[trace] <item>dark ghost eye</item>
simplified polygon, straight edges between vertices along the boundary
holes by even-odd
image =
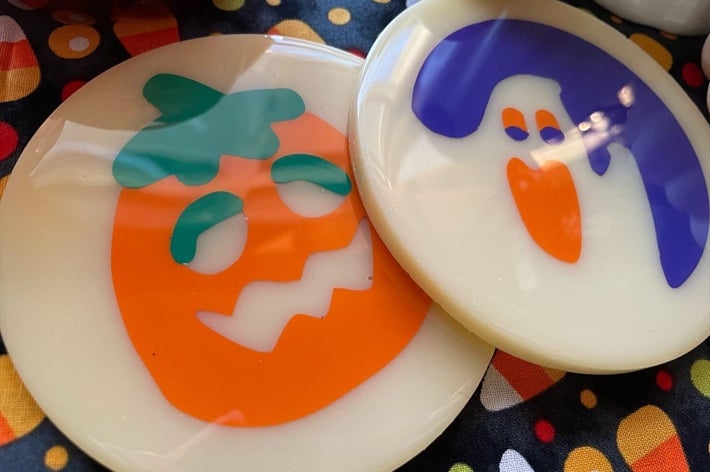
[[[517,141],[522,141],[528,138],[529,134],[524,115],[517,109],[509,107],[502,111],[502,121],[506,134],[511,138]]]
[[[541,137],[547,144],[559,144],[565,140],[564,133],[560,130],[560,126],[557,120],[553,114],[546,110],[538,110],[535,115],[536,123],[538,129]]]

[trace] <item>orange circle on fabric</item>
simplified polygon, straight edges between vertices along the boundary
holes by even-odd
[[[7,184],[8,179],[8,175],[4,177],[0,178],[0,197],[1,197]]]
[[[58,56],[67,59],[77,59],[85,57],[95,51],[100,42],[100,35],[95,29],[89,26],[77,24],[62,26],[56,29],[50,34],[49,41],[49,45],[53,52]]]
[[[673,40],[677,40],[678,38],[679,37],[675,34],[664,31],[661,30],[660,32],[662,36],[663,36],[668,39]]]
[[[280,22],[276,25],[269,29],[268,34],[285,36],[290,37],[297,38],[319,43],[325,43],[325,42],[316,31],[312,29],[309,25],[300,20],[288,19]]]
[[[350,11],[345,8],[339,7],[330,9],[328,13],[328,18],[331,23],[338,26],[347,24],[351,20],[351,15]]]
[[[583,405],[588,409],[592,409],[596,407],[598,400],[596,394],[592,391],[588,389],[584,389],[580,394],[580,400]]]
[[[365,291],[335,289],[325,317],[297,316],[290,320],[272,351],[258,352],[226,339],[201,323],[195,314],[202,311],[230,314],[243,289],[253,281],[290,282],[300,280],[309,255],[346,247],[366,215],[354,188],[337,209],[326,216],[307,218],[295,213],[284,204],[269,174],[272,162],[285,155],[303,152],[321,156],[347,173],[352,181],[346,137],[316,116],[306,113],[297,119],[272,124],[281,144],[274,156],[263,161],[222,156],[218,175],[208,184],[188,188],[172,176],[140,189],[122,189],[115,214],[112,253],[112,272],[117,301],[131,341],[167,400],[183,412],[207,421],[236,426],[266,426],[293,420],[324,408],[372,376],[399,354],[418,330],[428,310],[431,300],[415,286],[372,231],[372,286]],[[247,240],[240,258],[231,266],[218,274],[204,275],[174,261],[165,249],[180,213],[194,200],[217,190],[244,196],[244,214],[248,222]]]
[[[44,459],[46,467],[52,471],[60,471],[64,469],[67,465],[69,460],[69,455],[67,450],[64,446],[56,445],[47,450]]]
[[[585,446],[577,448],[570,452],[564,464],[564,472],[614,472],[614,471],[608,459],[603,453],[592,447]]]
[[[213,0],[212,4],[213,3],[218,9],[226,11],[235,11],[243,7],[245,0]]]
[[[52,13],[53,19],[58,22],[69,25],[75,24],[79,24],[90,25],[95,23],[95,18],[88,14],[82,12],[70,10],[57,10]]]
[[[657,63],[667,71],[672,67],[673,62],[673,58],[670,52],[656,40],[644,34],[637,33],[632,35],[628,38],[635,43],[654,59]]]
[[[41,422],[46,417],[39,407],[26,389],[15,369],[8,355],[0,355],[0,385],[2,385],[3,393],[0,397],[0,446],[7,444],[32,432]],[[0,188],[4,187],[5,179],[1,179]],[[22,409],[17,407],[23,405]]]

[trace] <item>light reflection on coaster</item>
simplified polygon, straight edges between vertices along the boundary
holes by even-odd
[[[404,463],[436,438],[461,410],[480,381],[493,350],[443,314],[394,261],[370,227],[354,184],[345,137],[348,105],[363,61],[337,50],[300,41],[254,36],[224,36],[185,42],[138,56],[80,88],[51,116],[28,145],[12,175],[0,205],[0,321],[5,342],[20,375],[43,410],[77,444],[110,469],[129,471],[180,470],[386,470]]]
[[[384,31],[368,56],[351,119],[350,131],[355,174],[373,225],[400,263],[430,295],[463,324],[490,343],[528,361],[572,371],[604,374],[632,370],[668,361],[690,350],[710,335],[710,257],[708,247],[708,184],[710,176],[710,128],[693,104],[672,79],[636,46],[586,13],[549,0],[425,1],[404,12]]]

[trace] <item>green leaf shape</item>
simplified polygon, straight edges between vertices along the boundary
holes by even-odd
[[[279,146],[279,140],[272,128],[273,123],[299,118],[305,111],[305,105],[302,98],[295,91],[288,89],[260,89],[233,93],[226,95],[194,80],[170,74],[160,74],[150,78],[143,90],[145,98],[162,113],[160,117],[133,136],[119,153],[113,164],[113,176],[119,184],[127,188],[142,188],[172,175],[185,185],[196,186],[210,182],[218,173],[221,156],[230,155],[251,159],[267,159],[275,153]]]
[[[160,121],[164,123],[173,123],[187,120],[203,114],[216,105],[226,95],[214,89],[199,82],[181,76],[170,74],[159,74],[149,79],[143,87],[143,96],[161,112]]]
[[[229,218],[243,212],[243,202],[241,198],[229,192],[221,191],[208,194],[194,201],[182,212],[177,221],[171,238],[170,249],[173,260],[180,264],[188,264],[195,258],[198,237],[204,232]]]
[[[271,174],[272,180],[276,183],[287,183],[297,181],[306,181],[317,185],[325,189],[342,196],[349,194],[352,189],[352,184],[350,178],[344,171],[334,164],[320,157],[309,154],[290,154],[280,158],[273,163],[271,170]]]

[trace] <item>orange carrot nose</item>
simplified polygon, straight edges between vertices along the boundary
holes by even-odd
[[[548,161],[539,169],[530,169],[520,158],[512,158],[507,165],[508,182],[521,217],[531,237],[545,252],[562,261],[573,263],[578,260],[581,252],[582,235],[579,203],[573,179],[566,165],[558,161]]]

